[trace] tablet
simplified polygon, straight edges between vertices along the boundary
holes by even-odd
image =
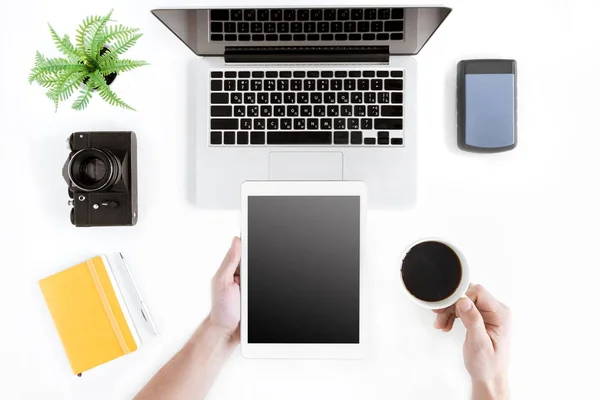
[[[242,185],[242,237],[241,288],[242,302],[241,331],[242,355],[248,358],[363,358],[365,345],[364,244],[366,224],[366,187],[361,182],[247,182]]]

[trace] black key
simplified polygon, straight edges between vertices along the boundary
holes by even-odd
[[[277,78],[278,76],[278,72],[276,71],[267,71],[266,73],[266,77],[269,78]]]
[[[308,79],[304,80],[304,90],[307,91],[314,91],[316,86],[316,81],[313,79]]]
[[[352,92],[351,95],[351,103],[362,103],[362,92]]]
[[[403,145],[403,139],[401,138],[392,138],[391,140],[391,144],[394,145]]]
[[[390,39],[393,40],[403,40],[404,38],[404,37],[403,33],[393,33],[390,35]]]
[[[325,130],[331,130],[332,128],[332,119],[330,118],[322,118],[320,121],[320,129]]]
[[[401,106],[382,106],[381,109],[381,115],[384,116],[403,116],[403,107]]]
[[[360,41],[361,39],[361,35],[359,34],[350,34],[349,36],[349,40],[354,41]]]
[[[211,144],[214,145],[218,145],[222,144],[222,135],[220,131],[212,131],[211,134]]]
[[[307,77],[312,78],[318,78],[319,76],[319,72],[317,71],[308,71],[307,73]]]
[[[390,18],[390,9],[382,8],[378,10],[378,18],[381,19],[385,20]]]
[[[335,36],[335,40],[338,41],[346,41],[348,39],[347,34],[336,34]]]
[[[241,78],[250,78],[250,72],[248,71],[241,71],[238,73],[238,77]]]
[[[396,8],[391,10],[391,18],[396,20],[403,19],[404,17],[404,9],[400,8]]]
[[[248,9],[244,10],[244,20],[247,21],[254,21],[256,18],[256,10],[252,9]]]
[[[223,144],[228,145],[234,145],[235,143],[236,137],[235,132],[231,131],[226,131],[228,132],[224,132],[223,137]]]
[[[334,129],[339,130],[347,129],[346,128],[346,120],[343,118],[335,118],[334,121]]]
[[[294,71],[293,73],[293,77],[296,78],[304,78],[305,76],[305,71]]]
[[[248,91],[249,89],[249,80],[243,79],[241,79],[237,81],[237,90],[240,91]]]
[[[224,24],[224,32],[227,33],[235,33],[236,31],[236,23],[230,22],[228,22]]]
[[[385,86],[385,90],[392,91],[398,90],[399,91],[403,90],[403,83],[402,79],[387,79],[386,78],[384,88]]]
[[[283,78],[291,78],[292,76],[292,72],[290,71],[281,71],[279,74],[280,77]]]
[[[314,22],[305,22],[304,25],[304,32],[307,33],[312,33],[316,32],[316,23]]]
[[[236,78],[237,75],[235,71],[226,71],[225,74],[225,78]]]
[[[291,82],[291,90],[296,91],[302,90],[302,81],[298,79],[292,79]]]
[[[345,105],[341,106],[341,116],[352,116],[352,106],[348,105]]]
[[[335,131],[334,134],[334,144],[337,145],[345,145],[349,144],[349,133],[346,131]]]
[[[288,22],[281,22],[277,23],[277,32],[280,33],[289,33],[290,29],[290,26]]]
[[[267,121],[267,129],[270,130],[275,130],[279,129],[279,119],[275,118],[269,118]]]
[[[293,121],[293,125],[294,129],[299,130],[304,130],[305,128],[305,124],[306,122],[304,118],[295,118]]]
[[[276,81],[273,79],[268,79],[264,81],[264,90],[269,91],[274,91],[276,88]]]
[[[317,89],[320,91],[325,91],[329,90],[329,81],[324,79],[321,79],[317,80]]]
[[[229,95],[226,93],[211,93],[211,104],[228,104],[229,102]]]
[[[261,117],[268,117],[272,116],[272,106],[270,105],[264,105],[260,107],[260,113]]]
[[[382,90],[383,83],[382,79],[371,79],[371,90],[375,90],[377,91]]]
[[[265,36],[261,34],[256,34],[252,35],[252,40],[255,41],[263,41],[265,40]]]
[[[367,145],[375,145],[376,143],[376,139],[374,138],[365,138],[364,140],[364,144]]]
[[[349,129],[359,129],[359,119],[357,118],[349,118],[347,122],[348,128]]]
[[[308,105],[302,105],[300,109],[300,115],[303,117],[311,117],[312,115],[312,107]]]
[[[234,109],[234,116],[237,117],[245,117],[246,106],[235,106]]]
[[[320,9],[315,9],[311,10],[311,20],[315,21],[319,21],[323,19],[323,11]]]
[[[257,19],[260,21],[268,21],[269,19],[269,9],[259,9],[257,15]]]
[[[384,71],[380,70],[381,71],[376,71],[376,76],[379,77],[387,77],[389,76],[389,72],[388,71]]]
[[[223,32],[223,23],[221,22],[212,22],[211,25],[211,32],[215,33],[219,33]]]
[[[265,132],[261,131],[253,131],[251,132],[251,136],[250,143],[253,145],[260,145],[265,144]]]
[[[317,25],[317,31],[321,33],[328,33],[329,31],[329,22],[319,22]]]
[[[358,131],[355,131],[351,132],[351,144],[362,144],[362,132]]]
[[[220,80],[211,80],[211,91],[222,91],[223,87],[223,82]]]
[[[338,17],[337,19],[341,21],[344,20],[348,20],[350,17],[350,13],[349,9],[338,9]]]
[[[373,21],[371,24],[371,31],[374,32],[382,32],[383,30],[383,22],[381,21]]]
[[[292,39],[292,35],[288,34],[281,34],[280,37],[280,41],[291,41]]]
[[[349,103],[349,97],[350,97],[348,92],[338,92],[337,95],[337,102],[341,104]]]
[[[389,103],[389,93],[387,92],[379,92],[378,95],[377,93],[378,103]]]
[[[322,102],[322,93],[318,92],[312,92],[310,96],[311,103],[316,104],[318,104]]]
[[[342,90],[343,86],[343,83],[341,79],[334,79],[332,80],[331,81],[331,90]]]
[[[317,116],[325,116],[326,111],[326,107],[321,105],[316,105],[318,106],[314,106],[314,115]]]
[[[237,29],[238,33],[248,33],[250,29],[250,24],[247,22],[239,22],[237,25]]]
[[[276,23],[270,22],[266,23],[265,23],[263,28],[265,33],[275,33],[276,31]]]
[[[248,144],[248,132],[246,131],[238,131],[237,134],[237,144],[240,145],[244,145]]]
[[[361,121],[361,129],[364,130],[371,130],[373,127],[373,120],[370,118],[362,118]]]
[[[215,10],[211,10],[210,15],[212,21],[228,21],[229,19],[229,10],[227,9],[213,9]]]
[[[393,92],[395,93],[391,93],[391,103],[396,104],[402,104],[403,102],[403,93],[399,92]]]
[[[307,119],[307,129],[312,130],[318,130],[319,128],[319,120],[315,118],[311,118]]]
[[[274,34],[270,34],[266,35],[266,40],[269,41],[277,41],[278,39],[278,35]]]
[[[266,126],[266,122],[265,119],[259,118],[255,119],[254,120],[254,129],[259,130],[264,130]]]
[[[263,25],[262,23],[254,22],[255,23],[251,23],[251,27],[250,29],[252,33],[262,33],[262,29]]]
[[[376,35],[368,33],[370,34],[363,34],[363,40],[375,40],[375,36]]]
[[[292,9],[285,9],[284,12],[284,20],[289,21],[295,21],[296,19],[296,10]]]
[[[322,34],[321,37],[321,41],[332,41],[334,40],[334,36],[331,34]]]
[[[375,71],[363,71],[363,76],[366,77],[375,77]]]
[[[345,78],[347,76],[347,72],[345,71],[335,71],[335,77],[341,77]]]
[[[367,103],[376,103],[376,94],[373,92],[366,92],[364,95],[364,102]]]
[[[259,115],[259,107],[257,106],[247,106],[247,115],[253,117],[255,117]],[[249,127],[248,129],[250,129]]]
[[[350,21],[344,23],[344,31],[347,33],[351,33],[356,32],[356,22]]]
[[[331,32],[336,33],[344,32],[343,31],[343,24],[340,22],[335,22],[331,23]]]
[[[305,41],[306,39],[306,35],[302,34],[297,34],[293,35],[293,40],[296,41]]]
[[[316,41],[320,40],[319,35],[320,34],[308,34],[307,36],[307,40],[310,41]]]
[[[211,41],[222,41],[223,39],[223,35],[221,34],[211,34]]]
[[[250,130],[252,129],[252,119],[246,118],[240,120],[241,124],[241,129]]]
[[[224,86],[226,91],[231,91],[235,90],[236,84],[235,80],[225,80],[225,86]]]
[[[403,22],[401,21],[386,21],[384,24],[384,31],[387,32],[402,32],[403,30]]]
[[[379,119],[375,119],[375,129],[378,130],[402,130],[403,128],[403,120],[400,118],[395,119],[389,118],[377,118]]]
[[[328,8],[330,9],[325,9],[324,18],[326,20],[330,20],[328,21],[335,20],[336,20],[337,16],[336,9],[332,8]]]
[[[403,71],[391,71],[391,77],[403,77]]]
[[[308,21],[310,18],[310,11],[307,9],[301,9],[297,11],[297,19],[300,21]]]
[[[270,15],[270,19],[273,21],[280,21],[282,20],[283,12],[281,9],[272,9]]]
[[[381,41],[389,40],[389,34],[387,33],[381,33],[377,34],[377,40],[383,40]]]
[[[370,26],[369,22],[362,21],[357,24],[357,28],[358,32],[370,32]]]
[[[354,79],[345,79],[344,82],[344,90],[351,91],[357,90],[356,89],[356,80]]]
[[[277,90],[281,92],[287,92],[289,89],[289,80],[281,79],[277,81]]]
[[[327,116],[334,117],[340,116],[339,115],[339,106],[337,105],[329,105],[331,106],[327,106]]]
[[[356,8],[351,10],[351,19],[354,20],[362,20],[363,18],[363,10],[361,9]]]
[[[325,78],[329,77],[333,77],[333,72],[331,71],[321,71],[321,77]]]
[[[236,21],[241,21],[243,18],[243,10],[239,9],[233,9],[235,10],[231,10],[231,20]]]
[[[242,104],[243,102],[243,97],[241,93],[231,93],[230,102],[233,104]]]
[[[262,91],[262,81],[260,80],[252,80],[251,83],[251,90],[256,92],[261,91]]]
[[[358,79],[358,80],[357,84],[358,90],[364,91],[368,91],[369,89],[369,80],[367,79]]]
[[[228,41],[237,41],[237,35],[233,34],[226,34],[225,36],[225,40]]]
[[[304,92],[301,92],[297,94],[297,103],[301,104],[305,104],[309,102],[309,97],[308,93]]]
[[[270,94],[270,100],[271,104],[281,104],[282,102],[282,93],[278,92],[275,92]]]
[[[228,118],[224,119],[216,118],[211,118],[211,129],[233,130],[237,130],[239,124],[237,119]]]
[[[299,114],[299,106],[295,105],[291,105],[293,106],[287,106],[287,116],[290,117],[297,117]]]
[[[362,105],[358,105],[354,106],[354,115],[357,116],[365,116],[366,114],[366,106]]]
[[[250,41],[251,36],[248,34],[242,34],[238,35],[238,41]]]
[[[290,130],[292,129],[292,119],[290,118],[284,118],[280,120],[281,129]]]
[[[324,95],[324,103],[328,103],[328,104],[337,102],[336,101],[336,98],[335,93],[331,92],[326,92]]]
[[[284,132],[278,131],[268,132],[267,143],[270,145],[318,145],[331,144],[332,136],[332,132],[320,131],[288,131]]]
[[[273,115],[276,117],[284,117],[286,112],[286,107],[281,105],[277,106],[274,106]]]
[[[380,111],[378,105],[372,105],[367,107],[367,115],[370,116],[375,117],[379,116]]]
[[[364,15],[364,19],[367,20],[373,20],[377,18],[377,10],[375,9],[365,9]],[[361,141],[362,143],[362,140]]]
[[[296,98],[296,94],[293,92],[286,92],[284,95],[284,103],[289,104],[291,104],[295,103]]]
[[[389,139],[389,132],[387,131],[382,131],[378,132],[378,139]]]
[[[350,71],[349,72],[349,76],[352,77],[359,77],[361,76],[361,72],[360,71],[352,70]]]

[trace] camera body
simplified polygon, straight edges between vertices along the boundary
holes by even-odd
[[[71,213],[71,223],[78,227],[111,226],[134,226],[138,221],[137,158],[137,140],[134,132],[75,132],[68,138],[68,146],[71,152],[63,169],[63,176],[67,183],[72,206]]]

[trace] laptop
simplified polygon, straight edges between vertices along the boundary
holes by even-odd
[[[158,9],[151,12],[198,56],[191,69],[190,84],[196,96],[196,199],[198,206],[207,209],[239,209],[241,184],[246,181],[335,181],[344,180],[365,182],[369,190],[370,208],[381,209],[409,208],[416,203],[417,148],[417,68],[415,57],[452,10],[442,7],[378,7],[350,8],[328,7],[308,8],[281,8],[209,9]]]

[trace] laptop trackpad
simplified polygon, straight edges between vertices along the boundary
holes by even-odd
[[[343,154],[340,152],[270,152],[270,171],[269,180],[292,181],[298,180],[303,181],[338,180],[343,180]]]

